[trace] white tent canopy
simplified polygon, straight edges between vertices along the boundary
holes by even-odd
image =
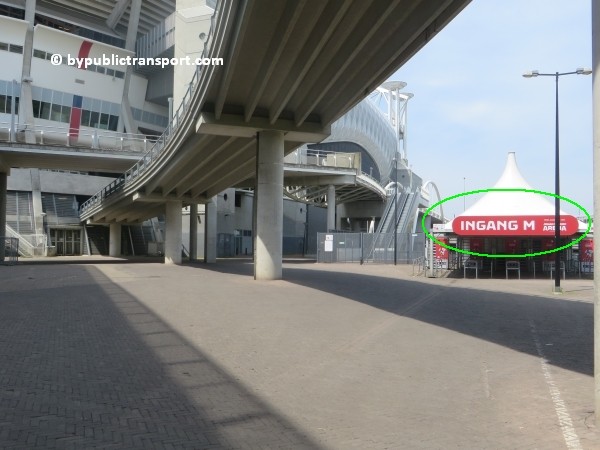
[[[530,216],[553,216],[555,213],[554,198],[540,194],[519,191],[511,192],[487,192],[473,205],[457,217],[477,217]],[[534,190],[524,178],[518,169],[514,152],[509,152],[506,165],[500,178],[492,188],[497,189],[523,189]],[[454,219],[444,225],[444,232],[452,232]],[[579,221],[579,232],[587,231],[587,224]],[[561,210],[561,215],[567,214]]]

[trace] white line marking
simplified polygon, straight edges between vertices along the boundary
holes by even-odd
[[[550,395],[552,399],[554,406],[565,442],[568,449],[579,450],[583,450],[577,434],[573,426],[573,423],[565,404],[561,397],[560,392],[553,378],[541,345],[534,322],[530,320],[529,322],[532,336],[539,356],[543,374],[549,389]]]
[[[489,375],[488,377],[489,372],[492,372],[492,370],[489,370],[486,362],[482,362],[481,367],[482,382],[486,398],[490,399],[494,398],[491,396],[489,380]]]

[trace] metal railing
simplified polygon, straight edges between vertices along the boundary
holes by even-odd
[[[76,132],[67,126],[28,125],[18,123],[14,125],[14,131],[11,127],[11,123],[5,122],[0,122],[0,141],[18,143],[26,143],[26,132],[35,137],[35,144],[44,145],[56,145],[79,148],[87,148],[103,150],[111,150],[128,151],[141,153],[147,151],[155,141],[143,134],[135,134],[119,133],[115,131],[97,129],[91,130],[81,129]]]
[[[350,169],[355,171],[359,185],[378,193],[383,197],[385,193],[383,187],[377,179],[361,170],[361,154],[357,152],[356,153],[340,152],[325,150],[310,149],[304,146],[287,155],[284,159],[285,164],[320,167],[325,169],[330,168],[335,168]],[[283,194],[298,201],[304,201],[297,196],[291,195],[287,191]]]
[[[23,235],[19,233],[7,224],[5,234],[6,238],[12,238],[16,239],[21,243],[18,247],[19,254],[25,257],[29,257],[43,254],[46,245],[47,237],[45,234],[35,234]]]
[[[195,93],[200,79],[200,74],[204,67],[211,67],[209,66],[197,66],[194,72],[191,80],[179,106],[173,115],[167,127],[163,133],[139,161],[123,174],[107,186],[95,194],[80,206],[80,215],[89,209],[101,203],[104,199],[118,191],[121,191],[126,185],[131,183],[147,170],[158,158],[164,151],[171,137],[174,135],[187,112],[190,108],[190,104]],[[212,42],[216,20],[220,12],[220,6],[227,2],[219,2],[211,19],[211,24],[207,39],[202,53],[202,57],[206,57],[209,46]]]
[[[4,236],[0,236],[0,245],[2,245],[2,249],[0,251],[0,264],[9,265],[13,265],[17,264],[18,260],[19,252],[19,239],[12,237]]]
[[[360,171],[361,165],[361,154],[357,152],[355,153],[329,151],[309,149],[305,147],[302,147],[289,154],[284,158],[284,163],[292,164],[316,166],[321,167],[348,168],[356,169]]]
[[[394,264],[394,233],[385,234],[386,239],[382,239],[375,233],[350,233],[339,232],[335,233],[317,233],[317,262],[324,263],[342,262],[347,263],[371,263]],[[396,262],[403,264],[411,264],[414,260],[425,256],[425,238],[423,234],[414,235],[410,233],[396,233]]]
[[[422,274],[426,271],[427,267],[427,260],[425,256],[421,256],[412,260],[412,275],[414,276],[418,276]]]

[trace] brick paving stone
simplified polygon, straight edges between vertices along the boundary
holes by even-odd
[[[593,425],[592,330],[591,281],[565,280],[566,295],[552,297],[548,280],[511,280],[413,279],[409,267],[294,264],[285,264],[283,281],[257,282],[251,278],[251,265],[238,261],[211,266],[146,264],[24,265],[0,268],[0,448],[47,448],[360,449],[566,449],[531,330],[533,323],[553,377],[584,449],[600,448],[600,439]]]
[[[246,393],[242,387],[206,358],[134,297],[89,266],[34,266],[0,267],[0,425],[0,448],[233,448],[223,430],[199,405],[189,399],[185,390],[169,373],[169,365],[156,354],[154,348],[178,348],[176,354],[186,355],[193,361],[203,361],[203,371],[194,374],[196,385],[203,386],[203,374],[228,386],[226,392],[200,388],[198,393],[210,404],[227,404],[226,415],[236,416],[239,410],[254,409],[262,411],[270,420],[265,424],[255,424],[255,439],[268,441],[273,433],[297,435],[296,431],[264,404]],[[306,438],[307,447],[319,448]],[[141,324],[145,327],[142,334],[135,327]],[[102,286],[110,286],[110,295]]]

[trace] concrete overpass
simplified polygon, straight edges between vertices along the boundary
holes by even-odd
[[[81,218],[93,221],[98,217],[115,222],[137,220],[167,211],[167,233],[165,247],[166,262],[180,261],[181,236],[175,231],[180,227],[180,210],[183,202],[194,204],[208,201],[219,192],[256,174],[256,221],[255,276],[259,279],[276,279],[281,277],[281,258],[283,167],[283,156],[305,142],[317,142],[328,137],[330,124],[369,94],[426,43],[467,4],[469,0],[455,0],[335,1],[268,2],[248,0],[232,2],[218,1],[203,55],[210,58],[224,58],[223,66],[206,66],[196,72],[170,126],[154,148],[116,182],[93,198],[82,210]]]

